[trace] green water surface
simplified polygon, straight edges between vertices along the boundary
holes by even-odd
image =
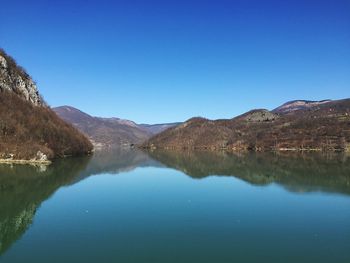
[[[350,263],[350,157],[338,154],[329,155],[303,154],[284,155],[268,154],[231,154],[220,152],[182,152],[160,151],[145,153],[134,150],[118,150],[107,152],[100,152],[91,157],[59,160],[48,167],[38,167],[27,165],[0,165],[0,262],[121,262],[169,263],[174,262],[212,263],[231,262],[343,262]]]

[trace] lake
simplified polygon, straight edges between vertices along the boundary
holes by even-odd
[[[157,151],[146,153],[135,150],[117,150],[106,152],[98,152],[92,157],[60,159],[48,167],[24,165],[0,165],[0,262],[145,262],[191,262],[196,263],[212,262],[216,263],[227,262],[350,262],[350,157],[339,154],[230,154],[222,152],[183,152]]]

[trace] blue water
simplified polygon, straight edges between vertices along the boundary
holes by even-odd
[[[182,159],[177,155],[158,156],[135,152],[121,153],[98,154],[90,160],[80,159],[69,159],[46,169],[32,167],[18,168],[0,167],[0,179],[1,193],[0,206],[1,262],[217,262],[350,262],[350,179],[348,159],[334,160],[318,158],[305,159],[284,157],[272,162],[271,157],[260,157],[211,156],[205,153],[189,158],[184,154]],[[288,167],[289,159],[294,168],[299,163],[298,169]],[[246,172],[234,174],[236,164],[238,170]],[[68,170],[74,166],[74,172]],[[259,170],[266,172],[260,175]]]

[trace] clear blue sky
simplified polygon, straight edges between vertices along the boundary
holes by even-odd
[[[344,0],[285,0],[267,1],[259,0],[225,1],[221,0],[175,1],[130,0],[118,1],[93,0],[27,1],[8,0],[0,4],[0,45],[25,68],[38,84],[40,91],[51,106],[71,105],[96,116],[114,116],[149,123],[182,121],[194,116],[203,116],[209,118],[230,118],[253,108],[273,108],[287,101],[297,99],[334,99],[350,97],[350,0]]]

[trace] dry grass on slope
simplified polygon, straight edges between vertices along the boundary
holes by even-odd
[[[92,150],[92,145],[87,138],[73,127],[62,120],[48,107],[41,107],[35,106],[31,103],[22,99],[16,94],[8,92],[0,92],[0,158],[8,158],[12,153],[14,159],[31,159],[36,156],[37,152],[40,151],[45,154],[51,159],[68,155],[73,155],[86,154]]]

